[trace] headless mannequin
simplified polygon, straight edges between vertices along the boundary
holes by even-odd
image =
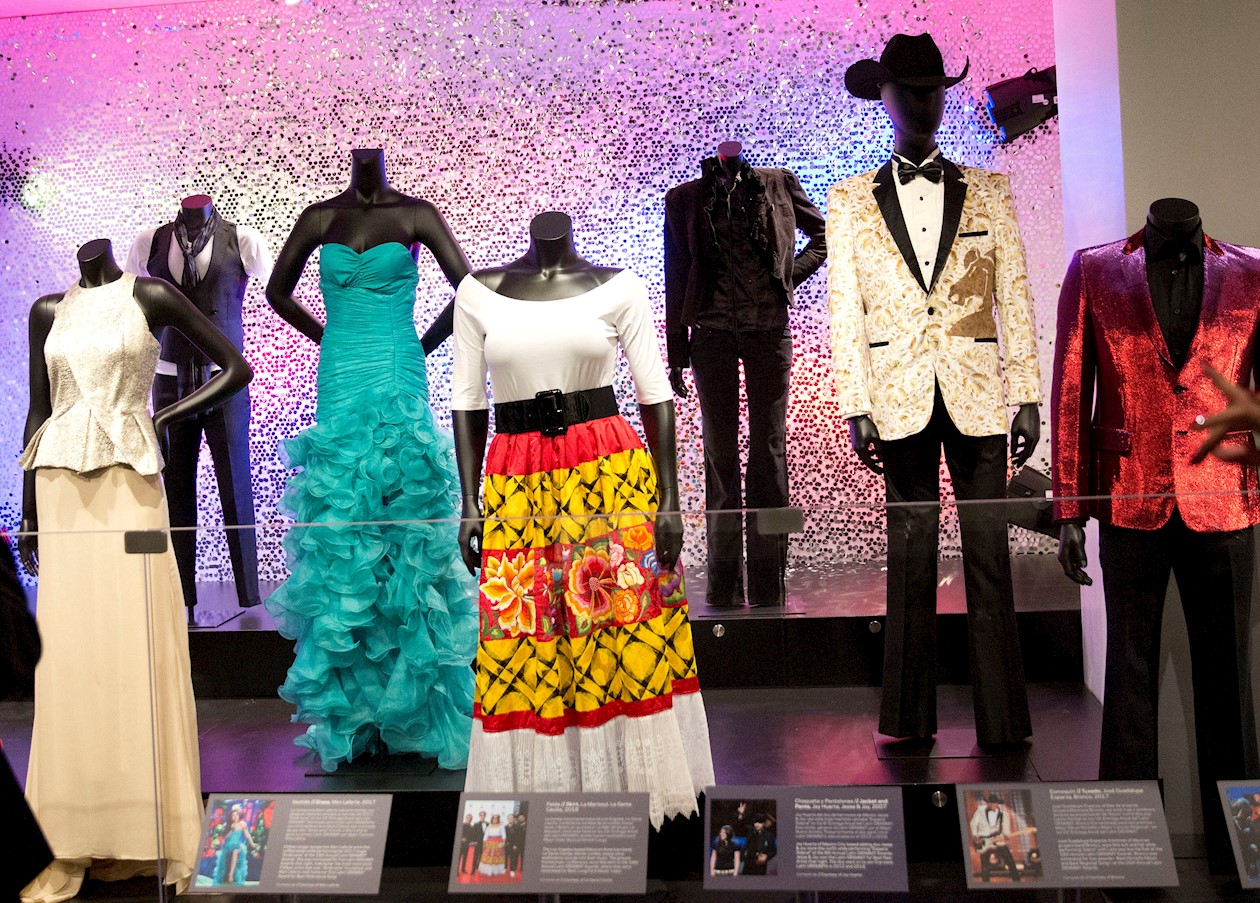
[[[921,163],[937,148],[935,136],[943,118],[945,87],[922,88],[909,86],[894,82],[886,82],[880,88],[882,102],[893,124],[895,136],[894,152],[912,162]],[[1040,437],[1040,416],[1037,404],[1029,403],[1020,406],[1012,422],[1010,431],[1012,460],[1015,470],[1021,468],[1033,454]],[[874,473],[883,474],[883,468],[878,451],[880,437],[874,420],[868,414],[849,419],[851,445],[863,464]]]
[[[245,386],[252,377],[252,371],[238,349],[174,286],[161,279],[137,277],[133,294],[156,338],[167,326],[178,330],[221,369],[195,392],[157,412],[152,419],[160,441],[169,424],[211,409]],[[32,308],[29,324],[30,377],[30,403],[24,434],[26,443],[52,414],[52,399],[44,349],[62,293],[41,297]],[[77,255],[81,274],[80,285],[86,288],[103,286],[122,277],[123,272],[113,257],[112,245],[108,239],[98,239],[81,246]],[[32,470],[24,473],[22,531],[18,542],[20,559],[29,574],[38,574],[38,519],[35,495],[35,475]]]
[[[477,271],[472,276],[492,291],[513,298],[541,303],[578,296],[606,283],[620,272],[618,268],[600,267],[581,258],[574,247],[571,217],[561,212],[545,212],[535,217],[530,224],[530,247],[524,256],[504,266]],[[662,566],[672,568],[681,553],[683,528],[678,506],[674,408],[672,400],[639,407],[648,443],[658,474],[659,506],[656,524],[656,552]],[[479,490],[489,428],[489,410],[459,411],[452,411],[454,435],[463,502],[459,540],[463,558],[471,574],[479,568],[484,519],[479,504]]]
[[[243,608],[259,604],[256,545],[249,451],[250,393],[242,392],[204,418],[190,418],[163,437],[169,450],[164,479],[173,528],[196,528],[198,523],[197,464],[203,437],[210,451],[225,522],[242,529],[229,529],[226,537],[238,604]],[[247,263],[232,233],[237,227],[221,220],[205,252],[210,256],[201,280],[194,286],[187,282],[183,262],[171,265],[168,252],[178,249],[178,238],[168,226],[137,239],[127,268],[170,281],[193,301],[239,349],[243,344],[241,304],[255,258]],[[178,337],[164,335],[161,361],[153,388],[153,408],[161,409],[195,388],[202,380],[206,362]],[[190,624],[196,626],[197,585],[195,578],[198,530],[178,529],[171,536],[179,567]],[[174,221],[194,241],[216,214],[211,197],[203,193],[184,198]]]
[[[1178,198],[1166,198],[1154,201],[1149,208],[1147,222],[1150,227],[1172,240],[1190,240],[1201,226],[1201,219],[1198,207],[1190,201]],[[1061,524],[1060,532],[1058,558],[1066,576],[1080,585],[1089,586],[1093,583],[1092,579],[1085,571],[1088,561],[1085,549],[1084,520],[1075,520]]]
[[[724,191],[729,192],[736,176],[742,168],[745,162],[742,157],[742,144],[737,141],[724,141],[717,147],[717,155],[720,162],[722,171],[721,186]],[[669,378],[671,386],[675,394],[682,398],[689,398],[689,391],[682,377],[683,367],[671,367],[669,371]]]
[[[266,291],[267,301],[280,316],[318,345],[325,326],[292,295],[307,260],[318,246],[328,243],[341,244],[359,253],[381,244],[396,242],[409,248],[417,261],[421,244],[430,250],[453,287],[469,272],[468,262],[438,209],[429,201],[405,196],[390,186],[386,176],[383,149],[353,149],[350,188],[333,198],[313,204],[303,211],[280,252]],[[423,337],[422,344],[427,355],[452,333],[453,301]]]

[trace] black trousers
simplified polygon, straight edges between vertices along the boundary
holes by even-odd
[[[1254,565],[1253,530],[1197,533],[1188,528],[1177,511],[1161,529],[1145,531],[1100,524],[1099,551],[1106,600],[1107,650],[1099,778],[1106,780],[1157,779],[1157,724],[1162,613],[1170,574],[1176,575],[1189,641],[1201,801],[1210,864],[1216,869],[1232,869],[1232,848],[1215,784],[1216,780],[1258,778],[1256,730],[1250,679],[1250,611]]]
[[[958,431],[949,416],[938,388],[930,421],[921,433],[880,444],[888,502],[887,607],[880,732],[892,737],[928,737],[936,732],[936,594],[940,506],[939,465],[942,446],[959,505],[971,677],[977,738],[980,743],[1013,743],[1031,735],[1023,666],[1015,618],[1005,505],[964,502],[1006,497],[1007,436],[969,437]]]
[[[174,423],[168,428],[169,456],[163,475],[172,527],[196,527],[198,518],[196,474],[202,435],[204,431],[216,474],[229,552],[239,604],[244,607],[256,605],[260,602],[249,447],[250,402],[248,389],[243,389],[212,411]],[[172,547],[177,560],[187,607],[196,606],[196,583],[195,579],[197,532],[193,530],[177,530],[172,533]],[[154,382],[153,399],[155,411],[180,399],[176,376],[157,375]],[[239,525],[249,529],[229,529]]]
[[[783,508],[789,504],[786,446],[786,416],[793,345],[789,329],[735,332],[697,327],[691,333],[691,363],[701,410],[705,464],[706,509],[720,513],[707,516],[708,604],[723,606],[744,604],[743,558],[747,542],[747,599],[751,605],[781,605],[784,599],[783,577],[786,564],[787,535],[761,535],[754,510],[744,517],[739,509]],[[749,450],[746,479],[741,479],[739,452],[739,389],[742,360],[749,421]]]

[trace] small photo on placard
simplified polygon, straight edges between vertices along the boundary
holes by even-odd
[[[710,876],[735,876],[746,875],[765,876],[778,874],[777,810],[777,801],[773,799],[715,798],[711,801],[709,851],[706,868]]]
[[[491,885],[520,884],[524,877],[525,842],[529,803],[523,800],[498,799],[488,800],[465,800],[459,837],[458,884]]]
[[[972,878],[987,884],[1019,883],[1023,881],[1039,882],[1045,878],[1037,838],[1037,825],[1031,793],[1027,790],[1007,787],[1000,789],[967,790],[964,794],[965,809],[970,815],[968,826]]]
[[[1244,887],[1260,887],[1260,782],[1222,782],[1218,783],[1227,822],[1231,828],[1231,837],[1240,881]]]
[[[212,799],[212,808],[207,814],[207,827],[195,884],[199,887],[257,887],[260,882],[275,810],[275,800],[267,798],[245,798],[241,799]]]

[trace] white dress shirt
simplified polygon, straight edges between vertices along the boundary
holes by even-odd
[[[236,225],[238,246],[244,271],[265,286],[270,277],[273,267],[273,261],[268,247],[261,233],[251,227]],[[123,270],[138,276],[150,276],[147,266],[157,228],[144,231],[134,240]],[[184,264],[183,255],[176,237],[172,235],[167,261],[169,269],[176,283],[182,285]],[[204,277],[211,262],[215,240],[213,235],[195,259],[199,276]],[[175,375],[177,371],[174,363],[160,360],[155,371],[162,375]],[[218,365],[212,365],[211,370],[218,370]]]
[[[904,160],[911,165],[919,165],[940,155],[938,147],[925,160],[917,164],[894,153],[893,179],[898,199],[920,271],[925,285],[930,287],[938,264],[937,258],[944,213],[944,179],[935,184],[921,175],[903,186],[897,174],[897,160]]]

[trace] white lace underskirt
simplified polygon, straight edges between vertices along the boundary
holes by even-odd
[[[619,716],[598,727],[569,727],[560,735],[544,735],[527,728],[500,732],[485,732],[481,720],[474,720],[465,788],[467,792],[648,792],[650,823],[658,829],[667,817],[696,813],[698,794],[715,782],[706,716],[700,692],[673,696],[671,709],[639,717]]]

